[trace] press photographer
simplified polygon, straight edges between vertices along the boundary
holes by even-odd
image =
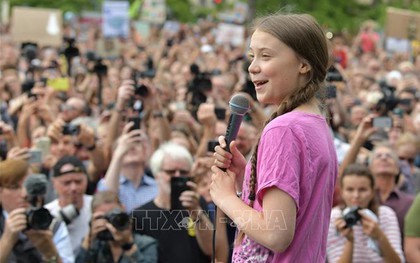
[[[136,262],[141,263],[150,262],[148,263],[157,262],[157,243],[152,237],[132,233],[132,223],[129,216],[125,212],[124,208],[116,194],[110,191],[96,193],[92,201],[92,210],[93,214],[89,232],[86,236],[83,242],[80,251],[77,256],[76,262],[80,263],[85,262],[101,262],[105,263],[112,262]]]
[[[74,256],[71,249],[71,245],[67,229],[63,223],[59,223],[55,221],[51,224],[52,218],[46,209],[42,208],[43,202],[43,192],[45,195],[45,181],[36,178],[42,175],[28,175],[29,166],[27,162],[22,160],[7,160],[0,163],[0,198],[1,202],[0,209],[0,262],[63,262],[74,262]]]

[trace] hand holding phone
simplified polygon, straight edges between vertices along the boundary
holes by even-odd
[[[179,199],[183,191],[190,190],[190,187],[186,183],[192,179],[189,177],[171,177],[171,210],[181,210],[185,209],[182,205],[180,200]]]
[[[372,123],[373,127],[378,128],[391,128],[392,126],[392,118],[388,117],[384,116],[386,117],[377,117],[372,119]]]

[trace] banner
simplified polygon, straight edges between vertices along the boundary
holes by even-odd
[[[103,4],[103,11],[102,18],[103,16],[102,29],[103,35],[105,38],[114,37],[118,37],[127,38],[129,35],[129,1],[105,1]]]
[[[36,43],[41,46],[45,45],[52,46],[60,46],[62,42],[62,14],[60,10],[56,9],[35,8],[25,7],[14,7],[12,10],[12,16],[11,33],[13,41],[18,42],[16,43],[32,42]]]

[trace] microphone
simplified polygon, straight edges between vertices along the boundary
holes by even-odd
[[[32,206],[36,206],[43,205],[43,196],[46,194],[47,190],[47,183],[48,183],[45,175],[43,174],[30,174],[25,180],[23,184],[26,190],[27,194],[27,199],[31,204]]]
[[[47,180],[45,175],[43,174],[32,174],[26,178],[24,182],[24,186],[26,189],[28,195],[31,196],[42,196],[46,194],[47,190]]]
[[[233,96],[229,102],[229,106],[231,113],[228,124],[225,137],[226,145],[226,149],[229,153],[231,151],[230,150],[229,146],[232,141],[236,139],[241,123],[245,114],[249,111],[250,107],[248,99],[245,96],[238,94],[234,96]]]

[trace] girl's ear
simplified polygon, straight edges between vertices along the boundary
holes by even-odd
[[[300,67],[299,71],[301,74],[305,74],[309,72],[310,71],[312,67],[311,66],[306,60],[302,60],[302,63]]]

